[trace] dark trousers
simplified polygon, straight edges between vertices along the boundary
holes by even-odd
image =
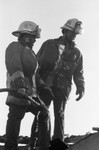
[[[25,114],[25,112],[30,112],[34,114],[36,116],[38,113],[38,137],[39,141],[38,142],[39,146],[41,149],[44,148],[48,148],[50,139],[50,119],[49,112],[45,110],[39,111],[38,108],[35,108],[31,105],[27,106],[29,107],[23,106],[11,106],[9,107],[9,111],[7,123],[6,128],[6,134],[5,149],[8,150],[13,150],[11,149],[16,150],[17,148],[17,140],[19,135],[20,129],[21,120],[22,120]]]
[[[63,141],[64,139],[64,115],[65,109],[67,98],[61,91],[60,89],[56,88],[52,88],[52,89],[54,96],[53,100],[44,93],[41,93],[40,96],[43,101],[44,101],[45,105],[49,108],[49,107],[51,103],[51,101],[53,101],[54,115],[54,130],[53,139],[58,138]],[[33,130],[30,132],[34,132]],[[33,123],[36,123],[36,119],[35,122]],[[35,124],[34,126],[36,126]]]
[[[65,108],[67,100],[67,96],[66,98],[65,95],[63,95],[61,91],[58,89],[55,90],[54,88],[53,92],[55,96],[53,100],[54,114],[54,130],[53,139],[59,138],[60,140],[64,141],[64,118]]]

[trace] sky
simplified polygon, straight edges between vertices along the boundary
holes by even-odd
[[[26,21],[32,21],[39,25],[42,30],[41,33],[41,38],[37,40],[33,48],[36,54],[37,52],[44,41],[51,38],[57,38],[62,35],[60,27],[64,25],[67,20],[72,18],[76,18],[82,21],[83,25],[83,35],[78,35],[75,41],[77,46],[80,50],[83,56],[84,75],[85,79],[85,94],[83,98],[79,102],[75,101],[77,96],[75,95],[76,89],[73,83],[71,94],[66,106],[65,117],[65,134],[74,135],[79,135],[86,134],[86,132],[93,132],[91,127],[99,127],[99,71],[98,67],[99,61],[99,0],[0,0],[0,88],[6,87],[6,78],[5,55],[5,51],[7,46],[13,41],[18,40],[11,33],[17,30],[21,22]],[[6,101],[7,93],[0,93],[0,135],[5,134],[5,131],[8,111],[8,107],[5,103]],[[31,125],[33,121],[34,117],[31,113],[27,113],[22,121],[20,131],[20,135],[25,135],[30,136]],[[51,116],[52,132],[53,134],[53,124],[54,120],[53,111],[53,106],[51,103],[50,112]]]

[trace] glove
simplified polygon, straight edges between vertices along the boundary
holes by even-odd
[[[79,95],[76,100],[77,101],[78,101],[83,97],[84,93],[84,89],[82,88],[77,88],[76,95]]]
[[[17,89],[17,92],[20,94],[25,95],[26,93],[26,89],[24,88],[21,88]]]
[[[24,78],[18,77],[20,78],[18,78],[13,81],[11,81],[12,90],[13,89],[15,89],[19,94],[23,95],[27,94],[26,93],[27,86],[26,86]]]

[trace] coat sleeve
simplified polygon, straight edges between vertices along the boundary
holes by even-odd
[[[7,79],[8,80],[9,80],[10,84],[9,85],[13,88],[17,89],[18,88],[25,87],[25,83],[23,69],[22,65],[21,60],[22,49],[20,48],[22,48],[20,44],[16,42],[11,43],[8,47],[7,46],[5,57],[5,62],[7,70],[7,76],[8,74]],[[10,79],[8,79],[9,77]]]
[[[37,54],[38,62],[39,62],[40,70],[39,68],[40,72],[39,70],[40,75],[44,81],[45,83],[46,81],[46,80],[50,73],[51,72],[53,71],[55,64],[55,63],[57,60],[58,56],[57,45],[55,40],[51,39],[50,39],[46,41],[42,44],[42,45],[40,49]]]
[[[84,92],[85,86],[85,84],[83,70],[83,60],[82,53],[79,57],[79,58],[75,71],[73,76],[74,82],[77,88],[81,88]]]
[[[46,59],[45,55],[46,57],[47,46],[48,48],[48,42],[47,41],[43,43],[37,54],[37,58],[40,66],[44,63],[45,63]]]

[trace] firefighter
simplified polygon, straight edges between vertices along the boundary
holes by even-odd
[[[26,94],[32,97],[37,97],[37,82],[39,87],[39,89],[44,89],[45,85],[43,81],[39,78],[37,74],[38,68],[38,62],[36,58],[35,54],[32,48],[37,38],[40,38],[40,32],[41,30],[38,25],[31,21],[25,21],[20,24],[20,25],[17,31],[12,32],[12,34],[18,38],[18,41],[13,41],[15,42],[10,43],[6,49],[5,58],[5,63],[7,71],[7,87],[14,90],[24,96]],[[7,119],[6,129],[6,133],[5,150],[17,150],[18,146],[18,144],[17,140],[19,135],[21,122],[25,114],[25,112],[30,112],[34,114],[35,116],[38,115],[38,149],[41,150],[48,150],[49,143],[50,139],[50,119],[49,112],[48,110],[37,105],[32,105],[28,100],[21,97],[19,97],[15,94],[10,92],[7,97],[6,103],[9,107],[8,120]],[[29,148],[33,149],[33,146]]]
[[[54,124],[54,128],[53,139],[59,138],[60,140],[64,141],[64,114],[67,100],[68,100],[71,90],[73,81],[74,81],[76,88],[76,95],[78,95],[77,99],[76,100],[78,101],[83,97],[84,93],[84,89],[85,85],[83,71],[83,57],[80,51],[76,46],[75,41],[76,35],[81,34],[82,26],[82,22],[77,19],[73,18],[74,19],[70,19],[61,27],[62,31],[62,35],[58,38],[54,39],[50,39],[44,42],[41,47],[37,54],[37,57],[39,62],[40,68],[39,72],[41,77],[52,90],[54,95],[54,97],[52,100],[49,96],[49,100],[45,98],[42,92],[41,95],[40,95],[48,108],[49,108],[50,104],[53,99],[54,117],[55,117]]]

